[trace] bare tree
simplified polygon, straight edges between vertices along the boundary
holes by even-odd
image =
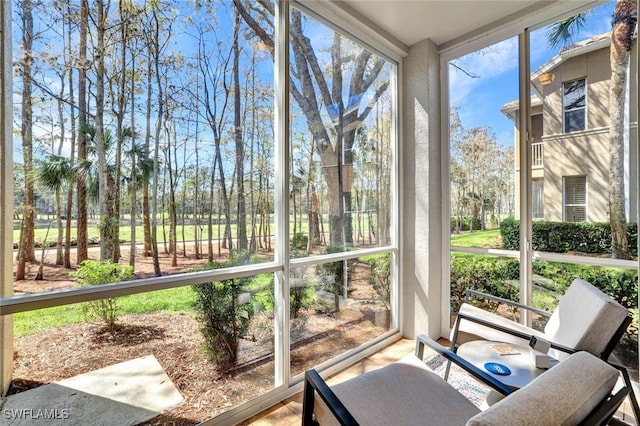
[[[17,255],[18,263],[16,274],[16,280],[24,280],[26,270],[26,262],[35,261],[34,240],[35,215],[34,200],[34,186],[32,173],[33,165],[33,127],[32,82],[33,44],[34,40],[33,25],[33,5],[31,0],[21,0],[19,8],[19,14],[22,26],[22,41],[23,55],[18,68],[22,79],[21,118],[21,135],[23,154],[24,191],[23,214],[20,236],[19,251]]]
[[[324,179],[329,189],[330,244],[346,244],[352,241],[352,227],[350,218],[353,163],[352,149],[357,130],[371,112],[373,106],[389,86],[389,80],[379,81],[379,77],[385,65],[385,61],[362,48],[355,48],[347,54],[343,51],[343,38],[336,32],[329,50],[331,61],[328,72],[320,63],[318,55],[304,31],[302,12],[292,8],[290,25],[291,47],[293,53],[290,92],[306,118],[307,126],[321,161]],[[268,0],[249,1],[233,0],[244,20],[259,38],[273,51],[274,46],[272,22],[261,18],[274,15],[274,3]],[[366,107],[359,108],[364,94],[374,86],[373,95]],[[323,106],[329,111],[333,123],[330,127],[323,122],[321,111]],[[345,75],[343,71],[348,65],[352,71],[347,82],[343,81]],[[342,96],[346,91],[348,101],[346,106]]]

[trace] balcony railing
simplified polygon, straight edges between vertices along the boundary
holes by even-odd
[[[544,166],[543,162],[544,154],[544,142],[531,143],[532,151],[532,168],[543,168]]]

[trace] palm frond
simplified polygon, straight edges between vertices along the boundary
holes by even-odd
[[[573,43],[574,38],[580,30],[585,28],[587,24],[587,13],[581,13],[568,18],[553,25],[547,33],[547,40],[550,46],[555,48],[560,47],[566,47]]]

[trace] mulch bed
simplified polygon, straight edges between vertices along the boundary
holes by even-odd
[[[183,404],[145,423],[149,425],[193,425],[209,419],[273,388],[274,384],[273,343],[273,319],[270,313],[263,313],[252,320],[251,340],[241,342],[238,365],[232,374],[222,374],[206,355],[199,323],[191,313],[153,313],[122,315],[115,330],[107,330],[99,323],[85,323],[73,324],[14,339],[14,376],[9,393],[17,393],[52,382],[146,355],[155,356],[184,398]],[[388,327],[376,325],[355,309],[346,308],[337,314],[317,314],[311,306],[292,322],[291,372],[296,374],[370,340],[387,331]],[[22,280],[14,284],[16,295],[71,287],[75,285],[68,277],[68,272],[54,265],[48,255],[45,264],[45,281]],[[354,277],[350,297],[360,299],[365,308],[375,294],[365,278],[369,273],[361,268]],[[174,273],[189,271],[204,260],[179,256],[179,267],[169,270],[163,266],[163,271]],[[149,276],[153,268],[148,260],[140,258],[136,270],[136,277]],[[121,263],[126,264],[128,254],[123,252]],[[29,270],[37,269],[37,265],[31,264]]]

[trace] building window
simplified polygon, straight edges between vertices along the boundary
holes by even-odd
[[[583,130],[585,129],[586,103],[586,82],[584,78],[563,83],[563,105],[564,127],[564,132],[566,133]]]
[[[564,203],[564,221],[569,222],[582,222],[586,221],[586,210],[587,206],[586,193],[586,176],[576,176],[572,177],[563,177]]]
[[[532,179],[532,219],[544,219],[544,179]]]

